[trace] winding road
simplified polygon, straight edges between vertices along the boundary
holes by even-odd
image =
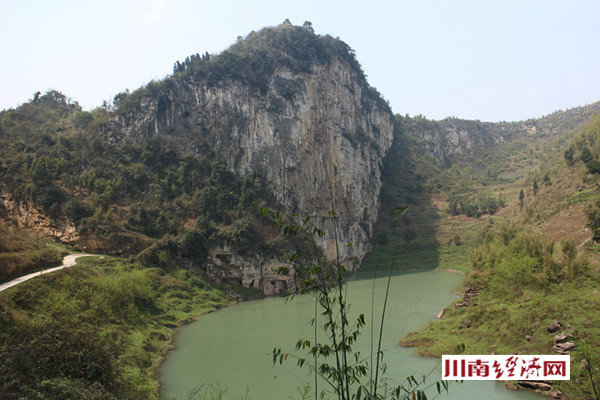
[[[26,275],[20,277],[5,283],[0,284],[0,292],[26,281],[38,276],[49,273],[76,265],[76,259],[80,257],[89,256],[94,256],[94,254],[77,254],[73,255],[68,255],[63,258],[63,264],[60,266],[36,272]]]

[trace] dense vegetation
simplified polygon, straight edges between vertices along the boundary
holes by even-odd
[[[224,293],[202,279],[199,274],[181,270],[167,274],[158,269],[149,269],[132,259],[93,259],[78,259],[81,265],[37,278],[0,293],[0,399],[85,399],[89,400],[130,399],[158,399],[157,384],[153,376],[154,370],[167,350],[175,328],[189,318],[222,306],[230,301]]]
[[[80,237],[79,248],[108,253],[134,255],[146,250],[142,257],[147,266],[171,267],[176,260],[186,260],[198,266],[203,262],[210,247],[221,241],[229,242],[240,253],[256,251],[269,254],[280,254],[287,249],[267,220],[260,218],[259,208],[273,203],[259,174],[243,179],[231,173],[222,161],[205,157],[177,153],[167,137],[156,136],[141,144],[114,145],[107,141],[102,132],[110,115],[105,109],[97,109],[90,113],[81,111],[78,105],[67,100],[64,95],[54,91],[38,97],[18,108],[0,113],[0,147],[2,186],[13,201],[32,205],[46,214],[58,225],[74,224]]]
[[[589,124],[571,141],[571,145],[569,147],[564,153],[564,157],[568,164],[571,166],[578,160],[582,161],[590,174],[600,174],[600,162],[599,158],[600,150],[600,115]]]
[[[172,88],[179,82],[189,80],[201,81],[204,85],[219,86],[231,81],[237,81],[249,88],[263,94],[267,92],[274,72],[281,68],[297,74],[309,73],[317,65],[328,65],[334,60],[344,63],[356,74],[358,83],[362,86],[362,94],[379,105],[383,110],[390,110],[388,105],[377,90],[369,85],[353,50],[344,42],[329,35],[322,36],[315,34],[309,21],[302,27],[294,26],[288,23],[251,32],[246,38],[239,37],[237,42],[221,53],[214,55],[197,53],[175,63],[173,75],[161,81],[153,82],[131,93],[125,91],[115,95],[114,104],[117,114],[124,115],[139,108],[142,97],[157,97]],[[285,99],[293,100],[299,89],[292,84],[287,84],[277,89]]]

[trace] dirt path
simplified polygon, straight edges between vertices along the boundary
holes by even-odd
[[[89,256],[94,256],[94,254],[78,254],[74,255],[68,255],[63,258],[63,264],[60,266],[36,272],[23,276],[2,284],[0,284],[0,292],[11,287],[26,281],[40,275],[50,273],[55,271],[73,266],[76,264],[76,259],[80,257]]]

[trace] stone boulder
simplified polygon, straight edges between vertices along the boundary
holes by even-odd
[[[547,330],[550,333],[554,333],[558,331],[562,326],[562,324],[556,320],[554,320],[548,325]]]
[[[529,389],[543,391],[550,391],[552,388],[552,383],[548,381],[517,381],[518,385],[524,388]]]
[[[571,342],[565,342],[563,343],[556,343],[553,347],[553,349],[556,353],[561,354],[566,354],[573,350],[577,347],[575,343]]]
[[[554,342],[555,344],[559,343],[563,343],[567,341],[568,339],[572,339],[574,337],[572,334],[566,333],[561,333],[559,334],[554,336]]]

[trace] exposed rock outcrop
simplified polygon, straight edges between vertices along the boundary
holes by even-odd
[[[552,387],[552,382],[550,381],[538,381],[529,380],[525,381],[517,381],[517,384],[522,387],[525,388],[537,391],[546,392],[551,391]]]
[[[342,260],[360,259],[372,249],[369,242],[379,207],[381,184],[381,162],[393,139],[392,113],[368,86],[362,77],[344,61],[334,58],[328,64],[314,64],[310,73],[293,73],[282,67],[272,73],[266,93],[251,88],[239,81],[231,80],[212,87],[200,79],[172,79],[158,93],[142,98],[137,109],[121,116],[110,125],[109,138],[112,142],[143,141],[153,135],[169,135],[182,153],[210,154],[227,161],[230,169],[243,177],[260,172],[278,202],[292,212],[312,216],[311,221],[326,234],[320,243],[331,260],[335,257],[334,228],[329,212],[334,207],[338,216],[338,237]]]
[[[454,304],[453,308],[456,309],[460,307],[465,307],[472,303],[471,302],[475,300],[480,293],[481,292],[481,288],[473,287],[466,287],[464,288],[463,289],[462,296],[462,300],[461,301]]]
[[[547,330],[550,333],[554,333],[558,331],[562,326],[562,325],[559,321],[555,320],[548,325]]]
[[[554,342],[555,344],[560,343],[564,343],[568,341],[569,339],[573,339],[575,337],[571,334],[567,333],[561,333],[559,334],[554,336]]]
[[[280,267],[286,267],[292,269],[291,264],[284,264],[277,260],[271,259],[266,259],[259,255],[246,256],[242,257],[235,252],[229,244],[225,243],[221,243],[218,247],[211,249],[205,266],[208,276],[219,282],[227,282],[237,284],[243,287],[257,289],[261,291],[266,295],[277,295],[287,293],[295,289],[295,283],[292,274],[277,273]]]
[[[574,342],[565,342],[563,343],[555,343],[553,347],[553,349],[556,353],[561,354],[568,354],[577,347]]]
[[[80,239],[75,226],[64,219],[60,221],[53,221],[30,204],[14,201],[9,193],[3,192],[0,195],[0,218],[13,220],[20,226],[34,229],[44,235],[51,237],[55,240],[64,243],[74,245],[78,243]]]
[[[403,118],[403,126],[408,135],[414,138],[424,149],[441,163],[450,161],[453,157],[468,153],[475,150],[487,148],[504,143],[517,137],[542,137],[570,131],[575,132],[600,111],[600,101],[592,104],[563,111],[559,111],[538,119],[516,122],[482,122],[478,120],[465,120],[452,117],[437,121],[429,120],[421,116],[410,118]]]
[[[452,157],[466,153],[471,150],[479,149],[506,142],[515,135],[530,132],[534,127],[523,124],[501,123],[491,123],[450,118],[438,121],[433,121],[418,117],[404,120],[404,126],[408,134],[417,140],[424,148],[430,154],[441,163],[449,161]]]

